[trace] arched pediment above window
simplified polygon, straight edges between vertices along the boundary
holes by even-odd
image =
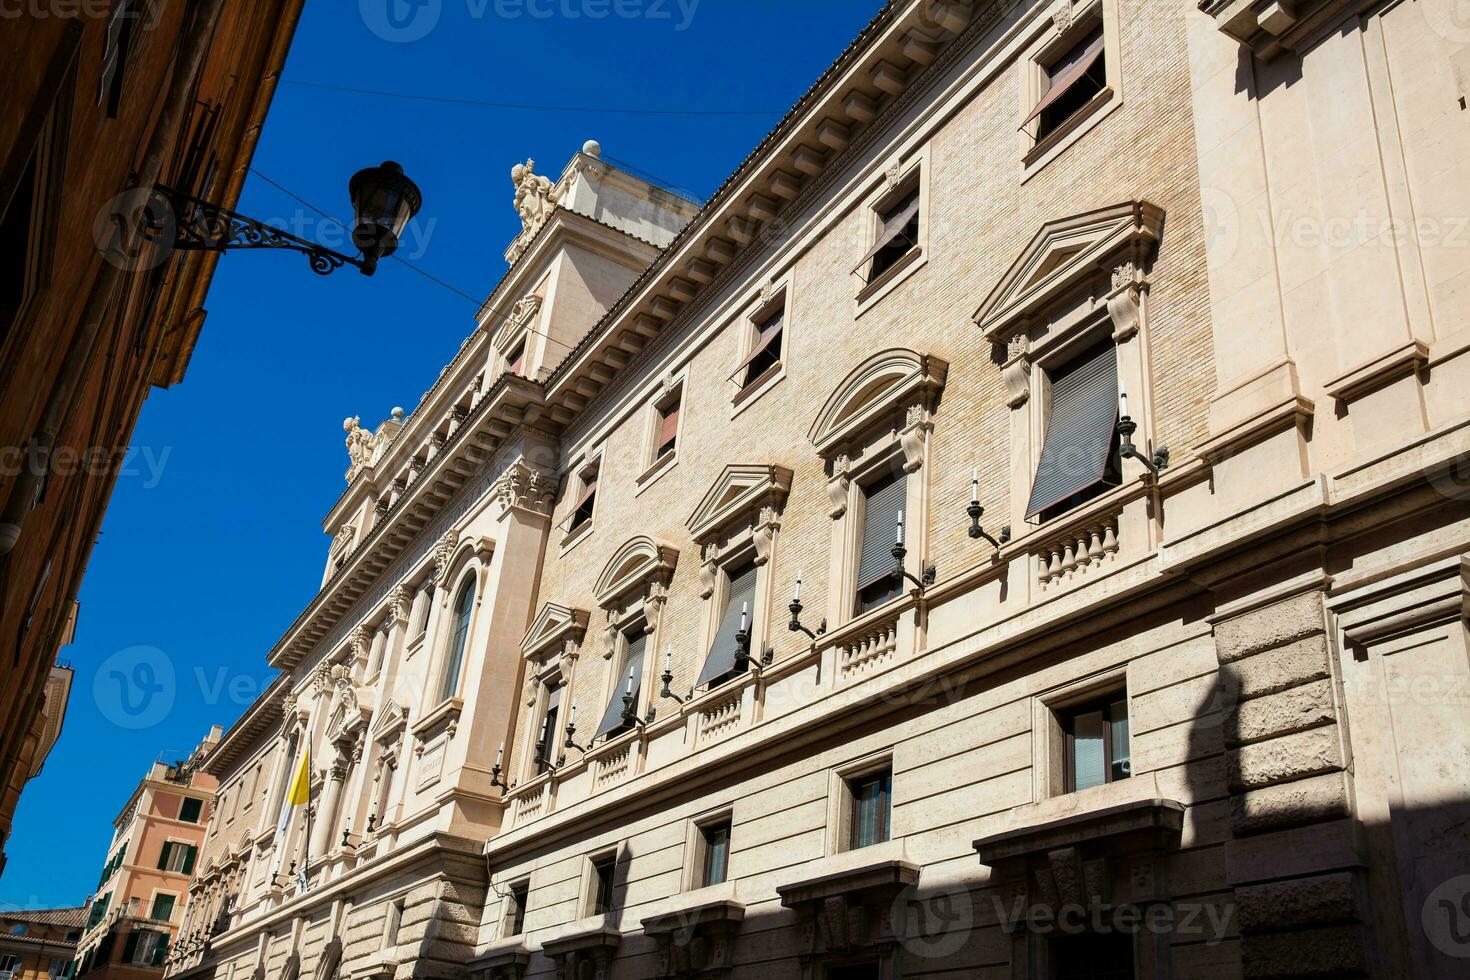
[[[1130,201],[1045,223],[1030,241],[974,314],[974,320],[992,344],[1004,344],[1045,311],[1089,283],[1097,285],[1099,297],[1106,296],[1118,332],[1129,332],[1137,326],[1137,290],[1147,285],[1143,275],[1145,264],[1162,236],[1164,209],[1145,201]]]
[[[895,430],[927,422],[945,382],[949,363],[940,358],[900,347],[875,354],[855,368],[832,393],[821,408],[809,432],[809,437],[823,459],[831,459],[847,451],[867,433],[885,423]],[[916,413],[922,418],[917,421],[911,417]]]
[[[666,587],[673,574],[678,558],[678,549],[661,544],[646,536],[638,536],[624,543],[613,555],[598,578],[595,588],[595,595],[598,605],[605,608],[614,605],[618,599],[637,589],[645,589],[651,585]]]

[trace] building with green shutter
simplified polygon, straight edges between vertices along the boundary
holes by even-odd
[[[154,762],[114,821],[114,834],[102,866],[98,886],[85,911],[72,975],[102,980],[137,980],[159,976],[177,930],[188,887],[205,836],[218,781],[199,768],[220,740],[221,730],[216,726],[186,761],[173,764]]]

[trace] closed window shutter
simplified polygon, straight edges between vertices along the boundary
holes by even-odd
[[[123,954],[123,962],[130,964],[134,961],[136,954],[137,947],[142,936],[142,932],[137,930],[129,931],[125,944]]]
[[[752,565],[735,572],[730,581],[728,599],[715,637],[695,686],[700,687],[733,671],[736,666],[736,635],[739,631],[742,606],[748,606],[753,611],[756,585],[756,567]]]
[[[159,935],[152,952],[151,965],[160,966],[164,964],[167,954],[169,944],[167,935]]]
[[[1050,507],[1103,481],[1106,474],[1118,417],[1118,392],[1116,346],[1109,340],[1054,375],[1051,387],[1051,403],[1041,457],[1038,465],[1026,516],[1028,520]]]
[[[620,727],[623,723],[624,697],[627,691],[627,676],[631,667],[633,678],[632,702],[635,712],[639,702],[643,669],[643,663],[647,640],[647,635],[641,632],[637,636],[629,638],[626,658],[622,669],[618,676],[609,702],[594,737],[601,736]]]
[[[196,858],[197,848],[190,845],[185,845],[185,855],[182,866],[181,872],[186,875],[191,874],[193,870]]]
[[[857,585],[860,590],[884,577],[891,574],[895,566],[892,550],[895,544],[898,523],[906,505],[906,482],[903,474],[896,474],[872,485],[865,490],[865,500],[861,558],[858,571]]]
[[[167,870],[169,861],[170,853],[173,846],[172,842],[165,842],[162,847],[158,867],[161,870]]]

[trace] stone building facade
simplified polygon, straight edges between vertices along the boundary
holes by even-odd
[[[217,781],[201,767],[223,735],[217,725],[187,759],[173,764],[153,763],[118,815],[95,893],[88,900],[82,932],[76,944],[75,976],[103,980],[149,980],[161,977],[168,954],[175,941],[207,828],[212,827]]]
[[[1466,109],[1470,37],[1448,0],[1370,3],[910,2],[888,4],[712,198],[698,210],[608,165],[590,143],[553,183],[525,164],[512,173],[524,228],[475,331],[414,412],[366,431],[349,419],[349,489],[328,515],[331,548],[322,590],[269,655],[285,676],[225,738],[219,779],[266,802],[251,826],[207,858],[196,901],[232,911],[178,948],[171,974],[226,977],[733,978],[1459,976],[1470,930],[1470,726],[1466,726],[1470,317]],[[280,804],[301,747],[311,747],[315,833]]]

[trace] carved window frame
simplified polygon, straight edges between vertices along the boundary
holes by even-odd
[[[541,313],[544,306],[544,298],[533,290],[515,302],[493,334],[492,346],[494,353],[493,378],[510,372],[511,354],[523,344],[521,376],[535,381],[537,372],[532,371],[532,366],[540,364],[545,340],[535,328],[541,319]]]
[[[546,602],[521,643],[525,667],[524,717],[533,721],[520,735],[520,751],[517,758],[518,782],[522,784],[539,776],[534,770],[534,755],[547,708],[551,686],[560,683],[563,689],[563,698],[554,747],[562,745],[566,724],[570,718],[576,671],[590,616],[586,610]]]
[[[641,716],[654,695],[658,658],[659,629],[670,582],[677,568],[678,550],[642,535],[624,543],[608,561],[595,586],[596,601],[604,616],[600,655],[606,665],[593,725],[599,724],[617,686],[625,678],[612,665],[622,662],[628,642],[627,634],[638,627],[648,636],[637,703],[633,707]],[[616,741],[629,734],[625,732],[608,741]],[[595,727],[588,730],[588,740],[593,737]]]
[[[785,276],[767,285],[747,302],[748,312],[737,319],[740,341],[737,346],[738,356],[729,379],[736,389],[732,399],[731,419],[739,415],[756,402],[785,378],[790,355],[793,293],[791,287],[792,276],[789,271]],[[775,364],[747,384],[741,376],[741,366],[749,356],[759,339],[761,326],[778,314],[783,318],[781,329],[781,353]]]
[[[560,543],[560,555],[564,556],[592,533],[596,525],[598,507],[605,490],[603,458],[605,453],[600,448],[595,452],[589,453],[570,470],[568,501],[571,508],[561,525],[564,529]],[[598,481],[597,494],[594,498],[592,512],[586,522],[576,527],[571,527],[577,509],[576,505],[585,491],[589,479],[595,475]]]
[[[1047,91],[1048,75],[1046,67],[1101,25],[1103,30],[1106,85],[1090,101],[1040,141],[1036,140],[1040,119],[1034,119],[1023,125],[1018,133],[1023,184],[1038,173],[1123,105],[1123,77],[1117,0],[1056,0],[1037,25],[1037,31],[1019,64],[1024,79],[1019,87],[1021,103],[1018,119],[1026,119]]]
[[[1033,772],[1033,803],[1077,793],[1066,788],[1066,738],[1061,722],[1061,716],[1078,707],[1110,694],[1120,693],[1128,703],[1131,720],[1133,705],[1127,677],[1127,664],[1122,664],[1083,678],[1073,680],[1035,695],[1032,700],[1032,723],[1033,759],[1038,760]],[[1134,736],[1130,722],[1130,742]]]
[[[876,241],[883,228],[882,212],[887,207],[901,200],[916,189],[919,195],[918,216],[919,220],[918,241],[905,256],[870,282],[865,282],[860,275],[852,275],[854,300],[856,304],[855,318],[860,317],[928,263],[930,252],[931,205],[930,180],[930,147],[927,142],[906,158],[893,161],[877,179],[861,203],[862,251],[866,252]]]
[[[792,471],[781,466],[757,465],[727,465],[686,523],[692,539],[700,550],[700,595],[704,603],[700,648],[689,682],[695,682],[718,632],[731,582],[730,572],[748,563],[756,566],[756,583],[749,627],[751,655],[758,658],[771,642],[772,606],[775,589],[773,559],[785,504],[793,477]],[[726,685],[715,685],[711,691]]]
[[[641,458],[645,467],[637,478],[635,496],[640,494],[676,465],[686,438],[688,398],[687,375],[682,373],[665,379],[657,391],[649,399],[643,414],[644,420]],[[675,433],[674,449],[662,456],[658,455],[661,430],[665,409],[672,404],[678,404],[679,417]]]
[[[930,496],[927,477],[927,463],[937,405],[947,377],[948,363],[936,357],[897,347],[874,355],[855,368],[827,399],[808,435],[827,467],[829,516],[832,520],[826,619],[833,630],[860,617],[854,612],[863,518],[863,488],[885,469],[897,466],[905,475],[906,570],[918,579],[927,563]]]
[[[1139,428],[1134,443],[1147,452],[1153,445],[1154,418],[1149,349],[1148,304],[1153,259],[1163,231],[1164,211],[1152,203],[1137,199],[1048,222],[1038,231],[973,315],[985,339],[994,346],[1006,388],[1010,422],[1010,514],[1025,515],[1044,439],[1050,376],[1048,372],[1110,332],[1116,347],[1119,386],[1128,393],[1130,412]],[[1064,523],[1069,515],[1059,514],[1034,526],[1015,522],[1022,538]],[[1145,471],[1137,460],[1123,460],[1123,486],[1129,485]]]

